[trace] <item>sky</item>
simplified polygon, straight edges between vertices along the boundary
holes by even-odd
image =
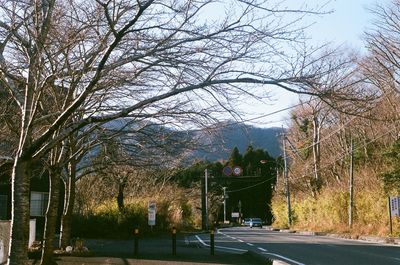
[[[374,17],[368,9],[373,7],[377,3],[384,5],[391,2],[391,0],[332,0],[327,5],[325,9],[334,11],[332,13],[313,18],[314,24],[307,30],[310,37],[310,44],[317,45],[326,42],[331,42],[333,46],[343,45],[361,53],[366,52],[362,40],[364,31],[369,28]],[[289,115],[290,107],[298,103],[298,96],[292,93],[287,92],[280,89],[275,89],[270,104],[266,104],[262,105],[258,103],[251,104],[244,107],[253,114],[244,116],[244,120],[265,115],[266,117],[260,119],[256,119],[245,123],[260,127],[287,127]],[[309,6],[319,5],[324,0],[303,0]],[[286,2],[288,5],[292,2],[297,2],[300,0],[289,0]],[[275,112],[279,112],[274,115],[267,115]],[[279,111],[288,108],[289,110]]]

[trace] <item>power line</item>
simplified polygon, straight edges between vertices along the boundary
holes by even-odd
[[[240,189],[228,191],[225,192],[230,193],[237,192],[249,189],[263,184],[274,179],[274,177],[270,177],[272,178],[266,179],[266,180],[250,186],[248,186]]]
[[[341,131],[346,126],[351,122],[358,118],[357,116],[353,116],[352,118],[347,121],[343,124],[342,124],[335,130],[330,133],[326,136],[325,136],[319,140],[316,144],[318,144],[322,142],[327,140],[332,137],[337,133]],[[314,144],[310,144],[310,145],[303,147],[299,148],[301,149],[305,149],[312,148]]]
[[[222,125],[220,124],[219,124],[213,128],[208,128],[208,130],[219,130],[219,129],[228,127],[240,124],[244,124],[244,123],[253,121],[257,120],[283,112],[288,110],[293,109],[300,106],[304,105],[306,103],[300,103],[295,105],[277,110],[269,113],[260,115],[255,117],[246,119],[241,119],[239,122],[238,120],[234,121],[227,122],[227,123]],[[197,129],[193,130],[189,130],[192,132],[200,132],[204,130],[205,129]],[[269,123],[274,123],[282,121],[287,121],[291,119],[282,119],[277,121],[271,122]]]
[[[372,143],[383,137],[397,129],[395,126],[394,128],[393,128],[378,136],[363,144],[356,147],[366,147],[367,145]],[[348,154],[347,152],[345,153],[341,153],[343,154],[339,157],[335,159],[320,169],[321,170],[326,169],[333,165],[338,161],[345,158]],[[294,180],[294,181],[302,179],[306,177],[312,176],[312,171],[311,173],[307,173],[301,177],[295,179],[291,179]]]

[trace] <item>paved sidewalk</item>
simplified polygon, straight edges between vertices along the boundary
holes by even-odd
[[[157,265],[161,264],[166,265],[173,264],[184,265],[215,265],[219,264],[224,265],[249,265],[268,264],[266,258],[262,259],[250,253],[228,253],[215,250],[215,255],[210,255],[210,249],[200,247],[197,243],[185,241],[185,235],[179,235],[177,239],[177,246],[176,255],[172,255],[172,240],[169,236],[164,236],[160,238],[142,239],[139,240],[139,254],[136,258],[133,254],[134,246],[134,240],[85,240],[85,244],[93,254],[89,257],[63,256],[58,256],[56,261],[60,265],[82,265],[87,264],[106,265]],[[32,264],[38,264],[36,261]]]

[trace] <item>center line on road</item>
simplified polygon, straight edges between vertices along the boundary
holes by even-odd
[[[245,243],[250,246],[254,246],[254,244],[250,243]]]
[[[265,252],[267,252],[267,250],[263,248],[259,247],[258,248],[259,250]]]
[[[243,240],[239,239],[237,240],[240,242],[245,242]]]
[[[302,263],[296,261],[283,256],[278,254],[272,253],[263,253],[263,254],[275,256],[284,260],[288,261],[297,265],[306,265]]]

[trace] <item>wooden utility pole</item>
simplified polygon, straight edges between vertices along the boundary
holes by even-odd
[[[348,219],[349,228],[352,228],[353,220],[353,210],[354,202],[353,193],[354,187],[353,189],[354,179],[354,175],[353,171],[354,163],[354,149],[353,140],[351,136],[350,143],[350,159],[349,178],[349,211],[348,209],[349,221]]]
[[[204,206],[205,208],[205,228],[208,232],[209,225],[208,224],[208,169],[205,169],[205,200]]]
[[[282,135],[283,143],[283,149],[284,167],[284,173],[285,185],[287,201],[288,217],[288,223],[290,227],[292,224],[291,212],[290,193],[289,187],[288,172],[288,164],[286,150],[286,134],[283,133]]]
[[[228,187],[223,187],[223,208],[224,206],[223,211],[223,219],[225,225],[226,222],[226,199],[227,197],[226,192],[226,188]]]

